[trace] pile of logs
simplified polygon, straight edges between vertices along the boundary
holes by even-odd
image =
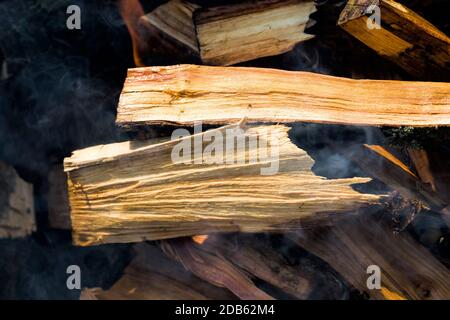
[[[450,299],[450,272],[442,261],[418,241],[410,229],[412,221],[419,215],[438,215],[444,229],[450,226],[449,164],[432,150],[408,148],[400,152],[385,145],[351,143],[337,139],[325,146],[360,168],[366,177],[326,178],[314,173],[315,160],[291,138],[290,128],[296,122],[352,126],[427,127],[450,126],[450,83],[424,81],[447,79],[450,73],[450,39],[422,17],[395,1],[349,0],[337,24],[381,56],[396,63],[418,81],[359,80],[313,73],[231,65],[287,52],[297,44],[314,38],[304,30],[313,23],[310,16],[317,9],[313,0],[262,0],[219,6],[210,6],[179,0],[171,0],[143,16],[133,24],[140,36],[134,37],[137,61],[146,61],[145,57],[160,54],[172,55],[193,64],[142,67],[129,70],[119,102],[116,124],[126,131],[138,131],[146,127],[171,126],[186,133],[175,137],[141,138],[78,150],[64,160],[64,168],[55,168],[50,177],[50,203],[50,223],[53,227],[71,229],[75,245],[86,246],[113,243],[134,243],[134,257],[119,280],[109,289],[84,288],[82,299],[292,299],[349,298],[349,288],[369,299]],[[225,146],[233,145],[237,133],[259,142],[232,149],[233,161],[215,161],[226,156]],[[251,160],[262,142],[277,154],[277,158]],[[380,285],[375,288],[368,286],[368,271],[372,265],[381,269]],[[381,13],[381,26],[368,28],[372,13],[366,9],[374,5]],[[194,158],[175,161],[172,153],[180,146]],[[208,130],[192,133],[191,126],[203,123]],[[12,196],[0,204],[16,211]],[[11,189],[11,195],[26,187],[17,182]],[[372,188],[375,181],[384,185],[382,191]],[[275,165],[275,174],[263,174]],[[442,233],[433,242],[442,242]],[[150,42],[136,45],[138,39]],[[0,222],[9,216],[0,215]]]

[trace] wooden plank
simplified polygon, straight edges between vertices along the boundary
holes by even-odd
[[[379,203],[382,195],[363,194],[353,190],[352,184],[368,182],[368,178],[328,179],[315,175],[311,170],[314,162],[305,152],[294,145],[288,137],[288,128],[283,125],[242,127],[238,125],[231,125],[165,142],[133,141],[98,146],[76,151],[64,161],[68,179],[74,244],[81,245],[121,242],[133,242],[229,231],[256,232],[287,229],[281,225],[294,221],[322,219],[329,213],[343,213],[359,207]],[[174,150],[187,156],[179,159],[173,158]],[[236,143],[237,137],[241,137],[240,141],[247,141],[244,145]],[[215,148],[216,152],[208,152]]]
[[[429,22],[405,6],[393,0],[350,0],[341,14],[338,24],[349,33],[382,56],[394,62],[411,74],[421,79],[450,80],[450,38]],[[375,11],[367,13],[367,9],[374,5],[378,5],[381,20],[380,28],[368,28],[371,23],[368,19]]]
[[[235,67],[214,67],[190,65],[176,65],[178,66],[138,68],[129,70],[119,102],[117,124],[126,128],[143,125],[162,124],[191,125],[197,121],[210,124],[219,124],[228,123],[246,118],[248,122],[311,122],[355,125],[388,126],[450,126],[450,83],[414,82],[374,80],[355,80],[310,73],[257,68]]]

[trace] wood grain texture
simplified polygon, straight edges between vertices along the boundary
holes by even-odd
[[[395,235],[384,220],[377,215],[364,213],[358,216],[348,217],[337,222],[335,226],[326,229],[306,230],[290,237],[302,247],[326,261],[356,289],[367,294],[372,299],[450,299],[450,271],[443,265],[425,248],[418,243],[406,232]],[[371,265],[378,265],[381,270],[381,285],[385,290],[368,290],[366,282],[368,277],[367,268]]]
[[[98,146],[76,151],[64,162],[68,180],[74,243],[78,245],[91,245],[103,243],[128,242],[169,238],[216,232],[234,231],[255,232],[287,229],[276,225],[294,221],[319,219],[321,213],[350,211],[359,207],[379,203],[381,195],[362,194],[354,190],[350,185],[370,181],[366,178],[328,179],[315,175],[311,170],[314,162],[305,152],[294,145],[288,137],[288,128],[283,125],[247,127],[243,129],[238,125],[231,125],[170,141],[154,143],[150,141],[141,142],[133,141]],[[253,143],[247,143],[245,147],[234,145],[234,161],[222,163],[214,162],[214,156],[204,152],[200,163],[172,161],[172,149],[181,143],[193,145],[199,141],[201,150],[205,150],[212,145],[207,139],[215,139],[220,136],[223,150],[236,132],[242,132],[249,141],[257,139],[259,146],[266,145],[268,155],[278,154],[277,161],[269,161],[261,155],[262,150]],[[274,175],[261,175],[262,171],[273,165],[278,166]],[[257,161],[249,162],[258,153]],[[202,156],[201,151],[195,154]]]
[[[144,243],[140,243],[134,247],[135,256],[131,262],[124,271],[124,275],[110,288],[106,290],[98,288],[87,288],[83,289],[80,299],[85,300],[90,300],[94,299],[101,300],[181,300],[194,300],[217,299],[221,300],[236,299],[236,297],[226,290],[212,285],[186,270],[179,264],[166,257],[158,247]]]
[[[230,65],[263,57],[277,55],[290,50],[298,43],[315,37],[304,32],[310,14],[316,11],[314,1],[308,0],[261,0],[257,1],[245,1],[240,3],[217,7],[201,8],[194,13],[194,19],[198,38],[200,53],[203,63],[211,65]]]
[[[193,21],[193,12],[200,6],[181,0],[172,0],[158,7],[148,14],[142,17],[142,19],[146,20],[153,26],[162,32],[168,37],[186,46],[191,50],[197,53],[199,52],[194,22]]]
[[[165,240],[161,241],[161,246],[164,252],[169,256],[182,264],[186,268],[199,277],[217,286],[226,288],[232,292],[241,299],[246,300],[273,300],[271,296],[257,287],[245,272],[226,259],[218,255],[205,251],[200,248],[190,239],[181,239]]]
[[[219,124],[236,122],[246,117],[248,122],[311,122],[355,125],[388,126],[450,126],[450,83],[414,82],[374,80],[355,80],[304,72],[298,72],[269,69],[238,67],[214,67],[191,65],[176,65],[165,67],[154,67],[129,69],[119,103],[117,121],[118,125],[127,128],[140,125],[163,124],[190,125],[197,121],[210,124]]]
[[[244,270],[253,277],[263,280],[273,286],[298,299],[307,299],[313,290],[314,280],[299,268],[291,266],[286,259],[269,244],[268,241],[261,240],[254,237],[221,235],[210,235],[199,248],[223,257]]]
[[[0,238],[17,238],[26,237],[36,230],[34,209],[33,186],[20,178],[14,168],[0,161]]]
[[[450,80],[450,38],[429,22],[405,6],[393,0],[350,0],[341,14],[338,24],[349,33],[382,56],[394,62],[411,74],[421,79]],[[373,5],[379,5],[381,21],[380,28],[368,28],[368,19],[374,12],[366,13],[366,9]]]

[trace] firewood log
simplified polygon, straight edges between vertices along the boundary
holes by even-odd
[[[349,33],[382,56],[394,62],[411,74],[421,79],[450,80],[450,38],[426,20],[405,6],[393,0],[350,0],[341,14],[338,24]],[[368,8],[379,8],[381,21],[378,28],[374,26],[370,16],[378,13]]]
[[[0,238],[18,238],[27,236],[36,230],[34,210],[33,186],[20,178],[14,168],[0,161]]]
[[[236,67],[214,67],[190,65],[130,69],[120,98],[116,124],[123,127],[130,127],[151,124],[166,124],[189,125],[197,121],[210,124],[222,124],[247,118],[248,122],[293,122],[298,121],[355,125],[390,126],[450,126],[450,83],[414,82],[374,80],[355,80],[304,72],[296,72],[271,69]]]
[[[201,63],[195,27],[193,20],[193,12],[200,6],[181,0],[173,0],[161,5],[151,12],[141,17],[138,22],[138,30],[140,34],[140,41],[147,43],[147,47],[139,52],[139,58],[144,64],[153,63],[160,61],[174,61],[188,63]]]
[[[74,152],[72,156],[64,161],[68,182],[74,243],[78,245],[90,245],[103,243],[132,242],[170,238],[215,232],[237,231],[252,232],[276,230],[276,226],[293,221],[319,219],[330,212],[343,213],[357,208],[379,203],[383,196],[360,193],[351,188],[352,184],[368,182],[368,178],[328,179],[315,175],[311,170],[314,162],[305,152],[294,145],[288,137],[288,128],[282,125],[249,127],[243,128],[238,125],[231,125],[165,142],[133,141],[96,146]],[[235,143],[238,136],[245,144]],[[183,157],[177,158],[182,153]]]
[[[166,257],[158,247],[143,243],[136,245],[134,249],[136,256],[124,271],[124,275],[108,290],[103,290],[99,288],[85,288],[82,292],[80,299],[119,300],[131,299],[136,300],[164,300],[168,299],[173,300],[181,299],[192,300],[217,299],[221,300],[237,298],[225,289],[218,288],[204,281],[186,270],[179,264]]]
[[[309,20],[309,15],[315,11],[314,0],[268,0],[246,1],[239,3],[204,8],[183,0],[172,0],[160,6],[140,19],[142,39],[146,39],[152,49],[147,52],[141,52],[141,60],[147,60],[145,56],[164,51],[170,56],[175,53],[184,61],[197,59],[205,64],[220,65],[228,65],[263,57],[277,55],[290,50],[298,43],[313,38],[313,35],[306,34],[304,30]]]
[[[234,265],[229,261],[220,256],[218,256],[198,248],[190,238],[183,238],[181,239],[165,240],[161,241],[161,246],[165,253],[169,256],[183,264],[185,268],[189,270],[199,277],[219,287],[224,287],[228,289],[241,299],[246,300],[270,300],[274,298],[269,295],[254,285],[254,284],[244,271]]]
[[[193,13],[201,58],[204,64],[224,66],[268,56],[277,55],[291,50],[297,43],[311,39],[314,35],[306,34],[304,31],[309,19],[310,14],[316,11],[314,1],[310,0],[259,0],[255,1],[246,1],[230,5],[198,9]]]
[[[388,226],[388,222],[384,221],[377,215],[365,213],[357,216],[351,216],[336,223],[333,227],[324,229],[304,230],[290,237],[301,246],[321,258],[329,264],[353,286],[359,291],[367,294],[372,299],[387,299],[395,297],[403,299],[450,299],[450,271],[406,232],[395,235]],[[367,280],[370,275],[366,270],[371,264],[379,267],[381,271],[381,288],[369,289],[367,285]]]

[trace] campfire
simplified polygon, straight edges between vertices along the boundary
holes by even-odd
[[[66,258],[77,265],[75,256],[89,251],[94,260],[98,250],[120,250],[120,257],[113,263],[114,277],[107,283],[92,277],[77,288],[77,299],[205,300],[344,299],[401,300],[450,299],[450,262],[449,258],[450,196],[449,130],[450,122],[450,28],[440,20],[432,21],[440,6],[433,1],[419,2],[384,0],[315,1],[309,0],[206,1],[171,0],[148,6],[136,0],[114,2],[129,36],[128,52],[134,64],[124,71],[114,104],[114,136],[64,147],[67,152],[55,155],[38,175],[23,164],[13,166],[0,161],[0,237],[19,239],[45,235],[48,247],[65,244],[76,253]],[[55,229],[71,239],[47,235]]]

